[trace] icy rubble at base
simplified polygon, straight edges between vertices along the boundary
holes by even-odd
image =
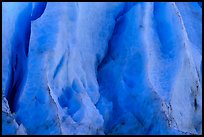
[[[22,123],[20,126],[19,126],[15,119],[15,114],[11,114],[8,103],[7,99],[3,96],[2,99],[2,126],[3,124],[2,134],[18,134],[25,135],[27,134],[25,129]]]
[[[202,10],[202,4],[188,2],[184,3],[166,2],[162,3],[154,2],[135,3],[125,2],[110,3],[102,2],[95,3],[83,2],[65,2],[61,3],[41,2],[26,3],[3,2],[2,37],[3,62],[2,67],[2,120],[3,134],[202,134]]]

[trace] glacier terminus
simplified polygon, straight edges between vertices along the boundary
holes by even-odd
[[[9,135],[20,134],[33,135],[122,135],[202,135],[202,2],[2,2],[2,135]]]

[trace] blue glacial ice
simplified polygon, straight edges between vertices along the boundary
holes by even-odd
[[[31,135],[76,134],[140,134],[145,135],[174,134],[202,134],[202,2],[92,2],[2,2],[2,9],[2,123],[2,134],[27,134]]]

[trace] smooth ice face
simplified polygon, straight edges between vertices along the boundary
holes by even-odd
[[[202,10],[202,3],[148,2],[93,2],[26,2],[22,3],[8,2],[2,2],[2,48],[3,52],[2,59],[2,134],[126,134],[202,134]]]

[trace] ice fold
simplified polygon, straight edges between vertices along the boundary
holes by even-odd
[[[64,134],[202,134],[202,3],[192,2],[112,2],[34,2],[12,3],[3,2],[2,7],[2,101],[2,134],[34,134],[41,135]]]

